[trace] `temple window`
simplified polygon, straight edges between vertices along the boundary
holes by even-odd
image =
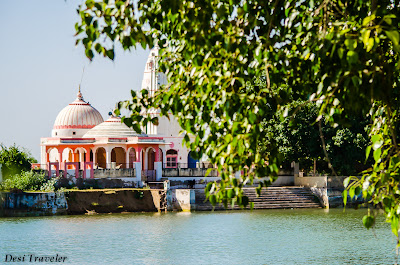
[[[177,168],[178,163],[177,162],[178,153],[177,151],[173,149],[169,149],[166,153],[166,168]]]

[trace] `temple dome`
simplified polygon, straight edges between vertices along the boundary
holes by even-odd
[[[88,103],[83,100],[82,94],[79,89],[76,100],[71,103],[62,110],[59,113],[55,121],[52,132],[52,137],[82,137],[87,131],[104,122],[103,118],[99,112],[93,107]]]
[[[83,137],[84,138],[97,138],[101,137],[116,138],[125,138],[130,137],[147,136],[144,134],[139,134],[131,128],[128,127],[128,126],[121,122],[121,118],[119,117],[111,116],[109,119],[93,128],[88,131]]]

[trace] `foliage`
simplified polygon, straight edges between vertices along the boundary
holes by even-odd
[[[23,171],[27,171],[31,169],[31,163],[36,163],[37,161],[31,155],[28,151],[15,145],[15,144],[9,147],[7,147],[1,144],[0,147],[0,163],[2,166],[2,175],[4,179],[5,179],[13,175],[21,173]]]
[[[171,112],[178,120],[184,133],[195,135],[192,142],[187,135],[186,143],[200,155],[206,154],[212,163],[217,164],[222,180],[219,186],[215,183],[207,186],[210,201],[228,203],[232,200],[245,207],[249,200],[242,195],[240,187],[246,183],[251,183],[254,177],[272,176],[271,181],[275,178],[280,161],[275,142],[271,141],[268,146],[260,147],[259,143],[265,141],[265,132],[260,122],[271,117],[288,103],[288,94],[294,95],[294,100],[305,97],[319,106],[318,121],[324,117],[328,123],[342,123],[349,114],[365,115],[369,113],[373,121],[370,127],[371,145],[366,152],[372,153],[375,163],[359,182],[350,186],[349,193],[362,193],[364,197],[382,205],[396,235],[399,229],[398,220],[400,215],[398,190],[400,167],[398,160],[399,151],[396,137],[399,77],[400,36],[399,31],[399,4],[393,0],[351,1],[336,0],[328,1],[287,1],[205,0],[201,1],[141,0],[136,7],[134,1],[87,0],[78,10],[81,20],[75,25],[78,39],[85,47],[87,57],[92,59],[95,53],[114,59],[114,43],[120,43],[124,49],[130,49],[141,43],[144,48],[153,46],[156,38],[160,47],[159,70],[166,73],[169,84],[151,98],[145,90],[139,98],[133,91],[131,100],[120,103],[118,109],[127,109],[133,112],[123,120],[126,124],[136,129],[150,121],[157,125],[157,119],[142,114],[142,108],[159,108],[164,116]],[[266,88],[245,86],[259,76],[266,76]],[[233,175],[238,170],[244,170],[244,177],[238,181]],[[372,223],[371,216],[364,219],[367,227]],[[233,190],[226,189],[233,186]]]
[[[51,178],[41,185],[40,190],[40,191],[47,192],[54,192],[56,189],[56,185],[59,179],[57,178]],[[59,191],[64,188],[61,188],[57,190]]]
[[[319,126],[316,122],[318,115],[318,109],[315,103],[307,103],[307,101],[298,100],[292,102],[287,106],[289,111],[292,115],[282,120],[282,111],[277,112],[273,119],[264,121],[263,123],[264,129],[267,133],[267,141],[274,139],[277,143],[279,153],[282,155],[282,164],[287,167],[293,161],[300,162],[300,168],[307,171],[313,168],[314,159],[318,162],[317,171],[331,174],[331,170],[329,164],[326,160],[320,136],[323,136],[326,144],[325,148],[331,163],[337,174],[346,176],[358,174],[367,167],[364,165],[365,159],[365,150],[369,142],[366,130],[369,120],[362,117],[352,117],[347,120],[346,126],[340,125],[334,128],[322,120],[320,121],[322,135],[319,130]]]
[[[37,191],[41,189],[41,188],[47,181],[46,177],[42,174],[35,173],[34,171],[24,171],[19,174],[14,175],[3,181],[0,186],[1,190],[11,191],[15,190],[30,191]]]

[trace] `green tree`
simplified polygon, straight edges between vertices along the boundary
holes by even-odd
[[[1,171],[2,169],[2,174],[4,179],[14,175],[19,174],[23,171],[29,171],[31,168],[31,163],[37,163],[37,160],[31,156],[31,154],[26,150],[17,146],[15,144],[7,148],[5,145],[0,145],[0,163],[2,166]]]
[[[282,167],[288,167],[292,161],[296,161],[300,163],[300,168],[312,172],[315,160],[317,164],[317,172],[332,174],[320,137],[324,137],[325,148],[331,164],[338,175],[346,176],[359,174],[363,170],[367,169],[367,165],[371,165],[371,159],[368,164],[365,164],[365,151],[369,142],[366,127],[370,121],[362,117],[353,117],[349,118],[345,125],[339,125],[334,128],[330,124],[326,124],[322,119],[320,124],[316,122],[318,115],[318,109],[315,103],[309,103],[301,100],[299,101],[294,101],[288,105],[288,110],[294,114],[282,119],[282,115],[279,111],[271,120],[267,120],[263,122],[264,130],[267,130],[267,141],[274,139],[277,143],[279,154],[282,154]],[[321,125],[321,133],[318,126]]]
[[[223,201],[226,205],[231,199],[244,206],[249,200],[242,195],[240,187],[255,178],[270,175],[274,180],[280,161],[275,142],[270,142],[268,146],[259,146],[266,139],[261,123],[288,104],[288,94],[292,93],[295,99],[305,97],[311,102],[316,102],[319,108],[318,121],[325,117],[326,121],[333,124],[342,122],[350,114],[371,115],[370,139],[372,144],[367,149],[367,156],[373,155],[374,163],[361,179],[353,182],[347,181],[350,196],[361,193],[373,203],[382,205],[396,235],[398,235],[400,208],[399,184],[400,168],[399,148],[396,137],[398,123],[399,89],[399,57],[400,47],[399,20],[400,8],[398,3],[392,0],[372,1],[317,0],[303,1],[294,0],[282,1],[213,0],[191,1],[161,0],[153,1],[143,0],[136,4],[132,1],[88,0],[77,9],[81,20],[76,24],[77,42],[82,42],[88,58],[92,59],[95,53],[114,59],[114,45],[119,42],[125,50],[140,44],[145,48],[153,46],[156,38],[161,49],[159,58],[160,70],[166,73],[169,84],[152,98],[143,91],[140,98],[134,92],[131,99],[118,105],[133,112],[124,119],[124,123],[138,129],[137,123],[158,122],[141,114],[142,107],[160,109],[163,116],[170,112],[178,119],[184,133],[195,135],[194,142],[187,137],[185,142],[200,155],[205,153],[213,163],[217,164],[222,178],[221,183],[207,186],[210,202]],[[266,76],[266,87],[255,86],[250,89],[246,84],[254,82],[254,77]],[[370,215],[364,218],[364,224],[369,228],[373,223],[374,217]],[[237,170],[246,171],[240,182],[233,177]]]

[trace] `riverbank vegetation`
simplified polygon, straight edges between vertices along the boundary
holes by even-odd
[[[51,179],[47,179],[44,174],[32,171],[24,171],[9,177],[0,184],[0,191],[9,191],[13,192],[22,191],[38,191],[51,192],[56,190],[55,186],[57,179],[55,178]]]
[[[37,163],[37,160],[31,155],[29,151],[25,149],[14,144],[14,145],[8,147],[2,144],[0,146],[0,164],[2,165],[1,170],[2,176],[4,180],[16,174],[20,174],[24,171],[29,171],[31,168],[31,163]]]

